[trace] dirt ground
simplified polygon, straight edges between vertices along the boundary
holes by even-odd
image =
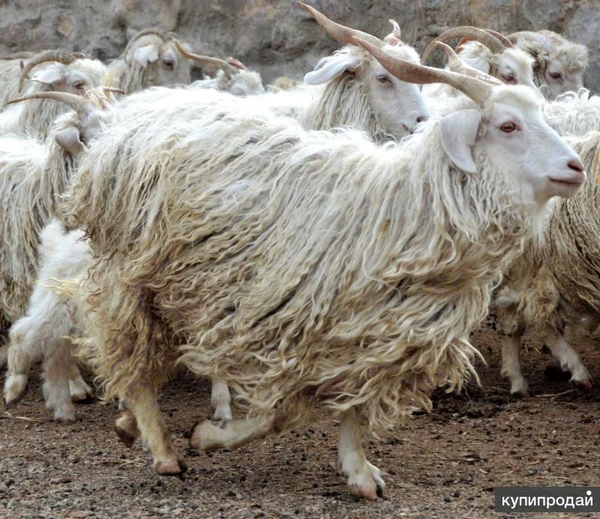
[[[499,376],[499,336],[487,329],[475,333],[474,340],[488,361],[488,366],[479,365],[482,387],[472,384],[460,395],[436,393],[433,413],[418,415],[379,441],[366,437],[364,442],[370,461],[387,472],[385,497],[371,504],[354,500],[347,492],[344,479],[336,470],[337,424],[319,414],[311,427],[259,441],[234,452],[198,453],[189,448],[185,437],[197,420],[209,415],[209,384],[186,376],[167,385],[160,402],[179,449],[185,454],[189,469],[184,481],[154,475],[149,456],[138,443],[129,450],[119,442],[112,429],[117,407],[95,402],[77,406],[78,422],[69,425],[54,423],[44,407],[37,372],[24,398],[14,408],[0,411],[0,518],[152,518],[156,517],[247,518],[360,518],[383,517],[464,518],[501,517],[493,509],[495,486],[600,486],[598,439],[600,412],[598,387],[586,394],[572,388],[568,381],[551,380],[543,373],[550,357],[534,344],[523,355],[524,371],[536,396],[522,401],[510,401],[507,382]],[[593,376],[600,381],[598,338],[574,334],[570,336]]]

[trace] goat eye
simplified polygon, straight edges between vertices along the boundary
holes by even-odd
[[[173,70],[174,68],[174,62],[170,60],[163,60],[163,64],[165,68],[169,70]]]
[[[517,127],[516,123],[512,122],[505,122],[500,126],[500,130],[506,133],[510,133],[517,129]]]
[[[73,83],[73,87],[78,90],[82,89],[84,86],[84,82],[82,81],[77,81]]]
[[[502,78],[506,84],[516,84],[516,80],[515,76],[511,74],[506,74],[508,75],[503,75]]]
[[[385,75],[377,75],[376,78],[379,83],[386,84],[391,84],[391,81],[389,77]]]
[[[552,79],[560,80],[562,78],[562,74],[559,72],[550,72],[549,74]]]

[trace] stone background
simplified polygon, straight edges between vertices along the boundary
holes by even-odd
[[[128,31],[156,26],[179,33],[196,51],[221,57],[234,56],[262,73],[266,83],[283,74],[299,78],[313,67],[319,57],[339,47],[338,43],[329,38],[312,19],[291,0],[11,0],[0,0],[0,53],[62,47],[85,52],[101,59],[117,57],[126,44]],[[585,84],[594,91],[600,91],[600,41],[597,37],[600,30],[600,0],[305,0],[337,22],[383,37],[390,32],[389,17],[396,18],[403,30],[403,40],[422,51],[431,39],[445,29],[459,25],[473,25],[492,28],[507,33],[522,30],[551,29],[590,47],[591,62]]]

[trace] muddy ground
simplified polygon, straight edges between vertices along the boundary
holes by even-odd
[[[16,407],[0,411],[0,518],[119,518],[156,517],[257,518],[359,518],[382,517],[464,518],[501,517],[493,509],[495,486],[600,486],[598,436],[600,417],[600,388],[585,394],[573,389],[567,381],[551,380],[543,373],[550,357],[533,343],[523,357],[525,373],[536,396],[528,400],[510,401],[507,383],[499,375],[499,336],[487,329],[476,333],[474,340],[488,360],[488,366],[479,365],[482,387],[471,384],[461,395],[436,394],[434,412],[417,416],[380,441],[366,437],[365,445],[370,461],[387,472],[385,497],[372,504],[354,500],[346,490],[344,478],[336,471],[337,424],[320,414],[309,427],[280,436],[267,438],[234,452],[198,453],[188,448],[185,436],[197,420],[209,414],[209,385],[186,376],[167,385],[160,402],[179,449],[185,453],[189,468],[185,481],[158,477],[152,471],[149,456],[138,443],[128,450],[111,431],[117,407],[92,403],[77,406],[78,422],[69,425],[54,423],[44,407],[37,371],[26,394]],[[600,381],[599,337],[572,334],[573,341],[593,376]]]

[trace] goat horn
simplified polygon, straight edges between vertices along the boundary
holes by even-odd
[[[124,95],[125,93],[125,91],[119,88],[114,87],[102,86],[100,87],[99,87],[102,91],[104,93],[108,92],[111,93],[115,93]]]
[[[493,35],[483,30],[469,26],[461,26],[444,32],[433,40],[428,46],[424,52],[421,59],[422,63],[426,63],[429,57],[435,48],[434,43],[438,41],[446,42],[455,38],[467,37],[483,44],[487,47],[494,53],[502,53],[505,49],[504,43]]]
[[[300,2],[296,4],[306,11],[318,22],[328,35],[340,42],[347,44],[357,45],[353,39],[354,37],[368,42],[381,48],[386,44],[383,41],[374,36],[364,32],[341,25],[329,19],[324,15],[312,7]]]
[[[53,62],[58,62],[66,65],[70,64],[78,59],[86,58],[85,54],[79,53],[75,53],[65,50],[60,49],[58,50],[49,50],[40,53],[34,57],[22,68],[19,86],[19,91],[22,91],[24,82],[31,70],[39,64],[52,61]]]
[[[236,69],[231,65],[225,61],[220,59],[206,56],[193,54],[187,51],[176,41],[175,43],[178,50],[186,57],[200,64],[208,64],[213,65],[221,69],[225,74],[227,78],[231,78],[232,76],[236,74]]]
[[[401,40],[401,30],[399,24],[393,19],[389,19],[389,22],[392,24],[393,28],[392,35],[398,39],[399,40]]]
[[[490,29],[484,29],[484,31],[494,36],[500,41],[501,41],[506,48],[513,48],[514,46],[512,42],[505,36],[501,33],[497,31]]]
[[[489,96],[493,87],[482,80],[476,78],[472,78],[455,72],[443,70],[406,61],[391,56],[375,45],[365,41],[355,38],[355,42],[374,56],[376,60],[391,73],[402,81],[420,84],[426,84],[438,82],[447,84],[461,91],[474,101],[479,104],[483,103]]]
[[[448,60],[449,69],[454,72],[478,79],[492,85],[501,85],[504,83],[492,76],[482,72],[469,65],[462,60],[451,47],[444,43],[439,41],[434,43],[446,53]]]
[[[166,41],[178,41],[178,36],[174,33],[160,29],[152,28],[142,30],[135,34],[128,42],[125,49],[124,54],[128,51],[134,42],[143,37],[149,35],[155,35],[161,38]]]
[[[67,104],[77,111],[90,102],[81,96],[65,92],[49,91],[51,92],[39,92],[22,96],[11,100],[6,104],[11,104],[34,99],[50,99],[66,103]]]
[[[0,57],[0,60],[9,60],[24,59],[28,59],[35,55],[36,54],[35,52],[27,51],[21,51],[23,52],[18,52],[4,56]]]

